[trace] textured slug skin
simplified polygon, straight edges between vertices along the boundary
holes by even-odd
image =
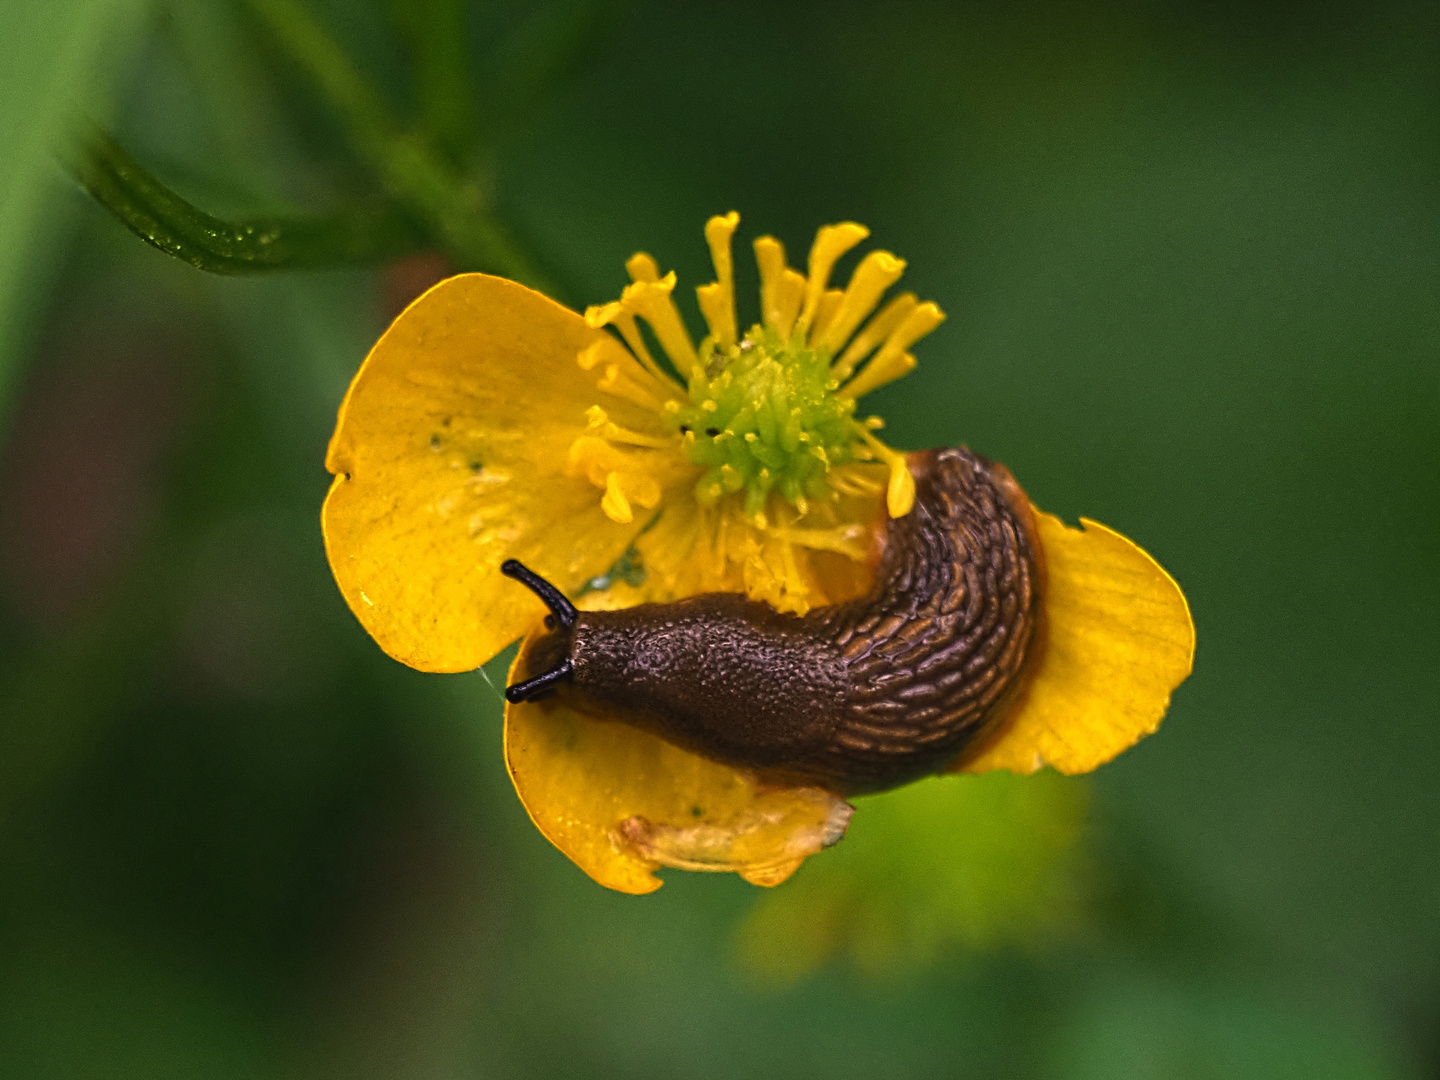
[[[593,715],[635,725],[709,758],[850,793],[882,790],[943,768],[1003,713],[1006,694],[1019,684],[1038,615],[1040,572],[1029,505],[1008,471],[963,448],[918,452],[908,458],[916,483],[916,503],[908,515],[889,521],[874,586],[867,596],[796,617],[735,593],[715,593],[614,611],[581,613],[573,629],[552,633],[535,652],[536,667],[569,654],[575,678],[557,689],[564,700]]]

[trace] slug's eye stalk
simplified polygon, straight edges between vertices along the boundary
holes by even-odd
[[[556,667],[540,675],[505,688],[505,696],[508,701],[516,704],[534,699],[548,690],[556,683],[571,676],[574,672],[570,659],[566,658]]]
[[[501,573],[524,584],[534,592],[551,611],[554,619],[560,627],[568,629],[574,625],[578,614],[577,610],[555,586],[529,569],[517,560],[509,559],[501,564]],[[546,623],[549,628],[554,628],[548,617]]]
[[[545,619],[546,629],[567,631],[574,627],[579,612],[554,585],[538,575],[517,560],[509,559],[500,566],[501,573],[526,585],[544,602],[551,612]],[[573,665],[568,656],[561,653],[562,658],[551,669],[506,688],[505,697],[511,703],[519,703],[532,700],[542,695],[559,682],[573,676]],[[561,648],[568,644],[568,636],[556,645]]]

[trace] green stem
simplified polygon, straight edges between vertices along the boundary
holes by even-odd
[[[506,51],[503,61],[481,84],[478,97],[489,106],[485,114],[477,119],[485,148],[493,152],[517,137],[549,94],[598,49],[619,22],[617,0],[570,0],[557,6],[548,6],[528,20],[523,30]]]
[[[467,162],[476,135],[475,96],[471,76],[465,0],[389,0],[390,15],[407,47],[411,58],[412,84],[418,127],[445,153],[449,161],[458,166]]]
[[[490,213],[480,190],[420,139],[405,133],[385,101],[358,72],[343,51],[305,7],[296,0],[243,0],[283,53],[305,73],[336,114],[356,150],[366,159],[389,191],[403,201],[435,230],[455,260],[460,264],[500,273],[545,292],[555,290]]]
[[[64,160],[75,179],[119,220],[148,243],[200,269],[215,273],[240,274],[292,269],[307,269],[391,259],[418,249],[422,241],[409,221],[394,207],[359,208],[321,218],[301,219],[279,217],[230,222],[208,215],[180,197],[143,168],[113,139],[97,128],[74,144]]]

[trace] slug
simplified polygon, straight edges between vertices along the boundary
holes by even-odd
[[[676,745],[717,761],[850,794],[881,791],[942,769],[1003,718],[1006,700],[1021,687],[1039,615],[1042,570],[1029,503],[1007,470],[964,448],[917,452],[907,459],[917,486],[912,512],[888,521],[872,590],[862,598],[813,609],[803,616],[789,615],[738,593],[712,593],[611,611],[579,612],[557,588],[512,559],[501,570],[531,588],[550,609],[547,632],[530,650],[529,670],[539,672],[506,688],[507,699],[517,703],[552,694],[588,714],[641,727]]]

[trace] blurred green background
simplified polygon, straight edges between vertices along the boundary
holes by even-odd
[[[327,571],[318,530],[324,448],[345,383],[389,317],[446,265],[436,254],[339,270],[210,276],[145,246],[68,179],[53,155],[79,114],[102,121],[138,160],[196,205],[221,216],[319,212],[384,188],[313,85],[254,20],[260,0],[55,0],[0,8],[0,1075],[11,1077],[661,1077],[1440,1078],[1440,244],[1440,10],[1433,4],[1072,3],[478,4],[464,8],[464,35],[432,35],[429,46],[473,61],[474,97],[428,93],[407,58],[446,1],[310,0],[310,10],[393,106],[483,150],[447,158],[570,304],[615,297],[627,255],[646,248],[689,287],[710,279],[700,228],[708,214],[740,209],[743,241],[771,230],[801,259],[818,224],[854,218],[911,265],[905,282],[951,316],[919,349],[920,369],[873,398],[896,446],[966,444],[1007,464],[1042,508],[1104,520],[1153,551],[1188,592],[1200,637],[1196,664],[1160,733],[1086,781],[940,780],[863,803],[850,838],[770,894],[733,879],[674,873],[653,897],[614,896],[590,882],[531,827],[503,772],[498,695],[483,676],[419,676],[386,659],[350,617]]]

